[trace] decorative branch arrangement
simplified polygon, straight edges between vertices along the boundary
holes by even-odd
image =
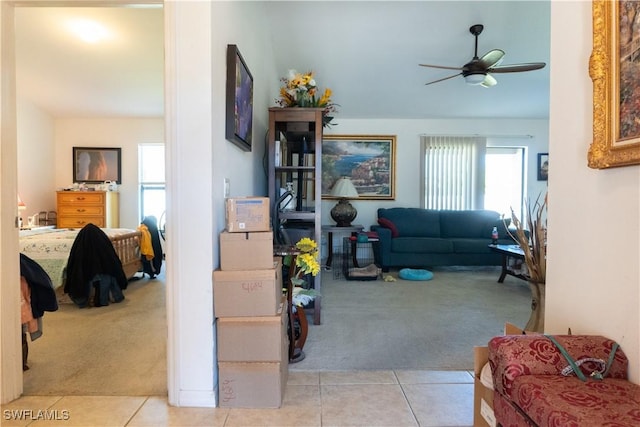
[[[542,201],[540,201],[540,195],[532,205],[528,200],[525,204],[526,216],[525,223],[519,220],[512,207],[511,211],[512,223],[515,228],[515,234],[509,231],[510,235],[518,244],[524,253],[524,259],[528,269],[529,281],[535,283],[546,284],[546,218],[547,196],[546,193]]]

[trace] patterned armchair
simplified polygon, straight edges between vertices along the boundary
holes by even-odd
[[[576,363],[587,378],[583,381],[566,368],[571,364],[550,338],[543,335],[507,335],[491,338],[488,348],[494,388],[493,407],[497,423],[503,427],[522,426],[640,426],[640,386],[627,381],[628,361],[621,348],[617,349],[606,370],[615,342],[602,336],[562,335],[553,337]],[[600,381],[591,374],[605,371],[604,378]]]

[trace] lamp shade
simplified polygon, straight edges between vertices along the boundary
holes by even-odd
[[[485,73],[472,73],[474,74],[469,74],[464,76],[466,83],[470,85],[478,85],[483,83],[485,79],[486,75]]]
[[[343,198],[347,199],[358,198],[358,193],[350,178],[346,177],[341,177],[335,183],[331,192],[331,196]]]
[[[17,198],[18,204],[18,209],[21,210],[26,210],[26,205],[21,198],[19,194],[18,194]]]

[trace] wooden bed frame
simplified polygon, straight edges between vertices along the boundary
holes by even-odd
[[[21,234],[20,241],[20,251],[40,264],[50,276],[55,288],[62,286],[64,271],[66,267],[68,255],[78,230],[68,229],[55,229],[59,234],[51,234],[49,238],[45,237],[49,233],[45,230],[34,230],[32,234]],[[130,279],[135,276],[137,272],[142,272],[142,264],[140,250],[141,231],[132,229],[118,229],[117,233],[105,232],[112,243],[116,253],[120,260],[126,277]],[[43,236],[47,240],[41,241],[39,236]]]
[[[142,271],[142,265],[140,251],[139,251],[141,231],[134,231],[130,233],[110,238],[117,254],[122,263],[123,269],[127,278],[133,277],[137,272]]]

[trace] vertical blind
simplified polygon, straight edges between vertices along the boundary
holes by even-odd
[[[484,196],[484,160],[486,149],[486,138],[481,137],[437,136],[422,136],[421,141],[424,166],[424,206],[428,209],[447,209],[451,210],[482,209]]]

